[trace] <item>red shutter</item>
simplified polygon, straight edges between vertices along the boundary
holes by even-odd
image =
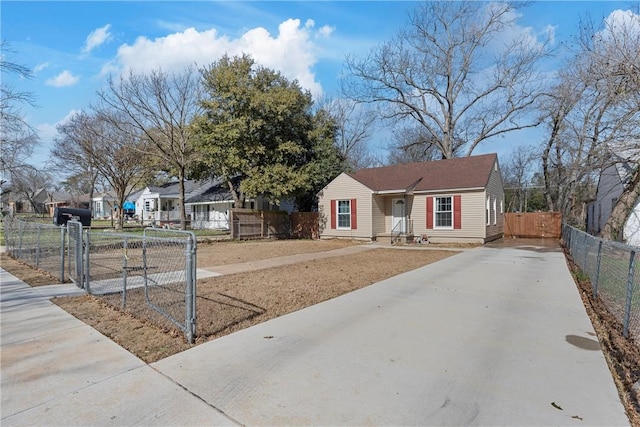
[[[356,199],[351,199],[351,229],[357,229],[357,214]]]
[[[453,198],[454,222],[454,229],[460,229],[462,228],[461,221],[461,196],[456,194]]]
[[[331,229],[336,229],[336,200],[331,200],[331,210],[330,214],[331,216],[330,221],[331,225]]]
[[[429,229],[433,229],[433,198],[431,197],[427,197],[426,204],[427,205],[426,210],[426,228]]]

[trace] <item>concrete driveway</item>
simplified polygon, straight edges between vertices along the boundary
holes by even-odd
[[[591,324],[557,243],[520,241],[518,245],[508,242],[471,250],[335,299],[222,338],[151,365],[239,423],[247,425],[629,425]]]
[[[227,336],[148,365],[48,301],[45,296],[2,271],[1,318],[2,391],[1,425],[524,425],[629,425],[593,330],[560,250],[555,246],[528,244],[492,245],[470,250],[346,295]]]

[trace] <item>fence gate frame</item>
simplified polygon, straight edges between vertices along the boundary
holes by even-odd
[[[197,240],[194,232],[190,231],[161,229],[153,227],[146,227],[143,232],[143,252],[144,290],[146,303],[156,311],[173,323],[184,332],[186,338],[189,343],[193,343],[195,339],[196,329],[196,295],[197,263],[196,259],[197,249]],[[186,236],[185,253],[185,320],[184,325],[168,314],[164,309],[151,301],[148,294],[149,280],[147,272],[147,246],[150,236],[146,232],[152,232],[157,235],[166,234],[170,236]]]
[[[70,280],[82,289],[87,289],[87,276],[85,269],[85,264],[88,264],[89,257],[87,255],[87,245],[84,237],[85,235],[83,226],[81,222],[74,220],[68,220],[67,225],[68,253],[68,275]]]

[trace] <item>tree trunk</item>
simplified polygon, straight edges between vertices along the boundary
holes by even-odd
[[[636,167],[636,169],[632,176],[631,181],[625,188],[616,203],[609,218],[601,231],[601,238],[609,240],[622,240],[624,224],[636,203],[640,197],[640,167]]]
[[[551,192],[551,180],[549,168],[549,157],[552,144],[552,140],[549,140],[543,152],[542,158],[542,162],[544,183],[544,194],[548,207],[550,211],[557,211]]]

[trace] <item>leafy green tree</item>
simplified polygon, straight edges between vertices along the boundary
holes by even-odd
[[[300,203],[305,199],[304,195],[317,190],[341,171],[341,163],[334,145],[336,128],[331,118],[323,109],[314,114],[311,94],[301,89],[297,81],[290,81],[276,71],[260,66],[248,55],[232,58],[226,56],[202,70],[203,85],[206,96],[201,102],[204,113],[195,118],[193,126],[200,155],[199,175],[217,175],[226,180],[237,206],[243,206],[245,198],[262,196],[276,203],[286,198],[297,198]],[[233,185],[233,180],[239,177],[241,182],[239,188]]]

